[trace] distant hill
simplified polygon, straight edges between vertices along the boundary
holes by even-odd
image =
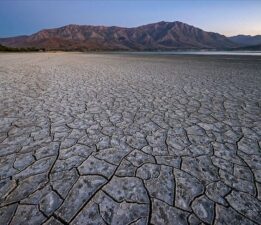
[[[252,51],[261,51],[261,44],[257,45],[252,45],[248,46],[240,47],[234,50]]]
[[[258,45],[260,44],[261,46],[261,35],[252,36],[248,35],[236,35],[238,36],[233,36],[228,38],[235,43],[246,46],[254,45]]]
[[[164,50],[187,49],[219,49],[240,47],[239,45],[233,42],[226,37],[217,33],[203,31],[203,30],[181,22],[165,22],[160,22],[132,28],[96,26],[80,25],[69,25],[59,28],[42,30],[34,34],[27,36],[22,36],[7,38],[0,38],[0,44],[12,47],[29,47],[44,48],[48,50],[78,50],[82,51],[91,50]]]

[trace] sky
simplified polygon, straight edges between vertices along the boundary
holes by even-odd
[[[60,27],[69,24],[75,24],[115,26],[132,27],[162,21],[180,21],[200,28],[204,30],[216,32],[229,36],[244,34],[254,35],[261,34],[261,0],[58,0],[54,1],[50,0],[0,0],[0,37],[5,37],[28,34],[34,33],[42,29]]]

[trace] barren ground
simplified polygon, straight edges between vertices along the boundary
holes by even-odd
[[[261,94],[261,57],[211,56],[144,56],[109,54],[53,53],[17,54],[0,54],[0,224],[49,225],[67,224],[78,225],[128,224],[143,225],[189,224],[242,225],[261,224]]]

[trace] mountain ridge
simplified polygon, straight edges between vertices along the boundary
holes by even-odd
[[[223,35],[212,32],[207,32],[199,28],[178,21],[170,22],[160,21],[160,22],[129,28],[114,26],[104,26],[82,25],[71,24],[57,28],[48,29],[44,29],[30,35],[6,38],[0,38],[0,44],[1,44],[11,47],[31,47],[44,48],[48,50],[78,50],[82,51],[95,50],[164,50],[187,49],[214,49],[235,48],[240,46],[233,42]]]
[[[246,46],[257,45],[261,45],[261,35],[253,35],[255,36],[247,35],[243,35],[242,34],[238,35],[229,37],[230,40],[238,44]]]

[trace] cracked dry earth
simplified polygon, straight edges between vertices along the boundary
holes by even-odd
[[[250,57],[228,57],[154,56],[147,56],[106,54],[54,53],[33,54],[0,54],[0,225],[21,225],[56,225],[65,224],[78,225],[129,224],[136,225],[151,224],[156,225],[211,224],[244,225],[261,224],[261,153],[260,149],[261,125],[261,63],[260,58]]]

